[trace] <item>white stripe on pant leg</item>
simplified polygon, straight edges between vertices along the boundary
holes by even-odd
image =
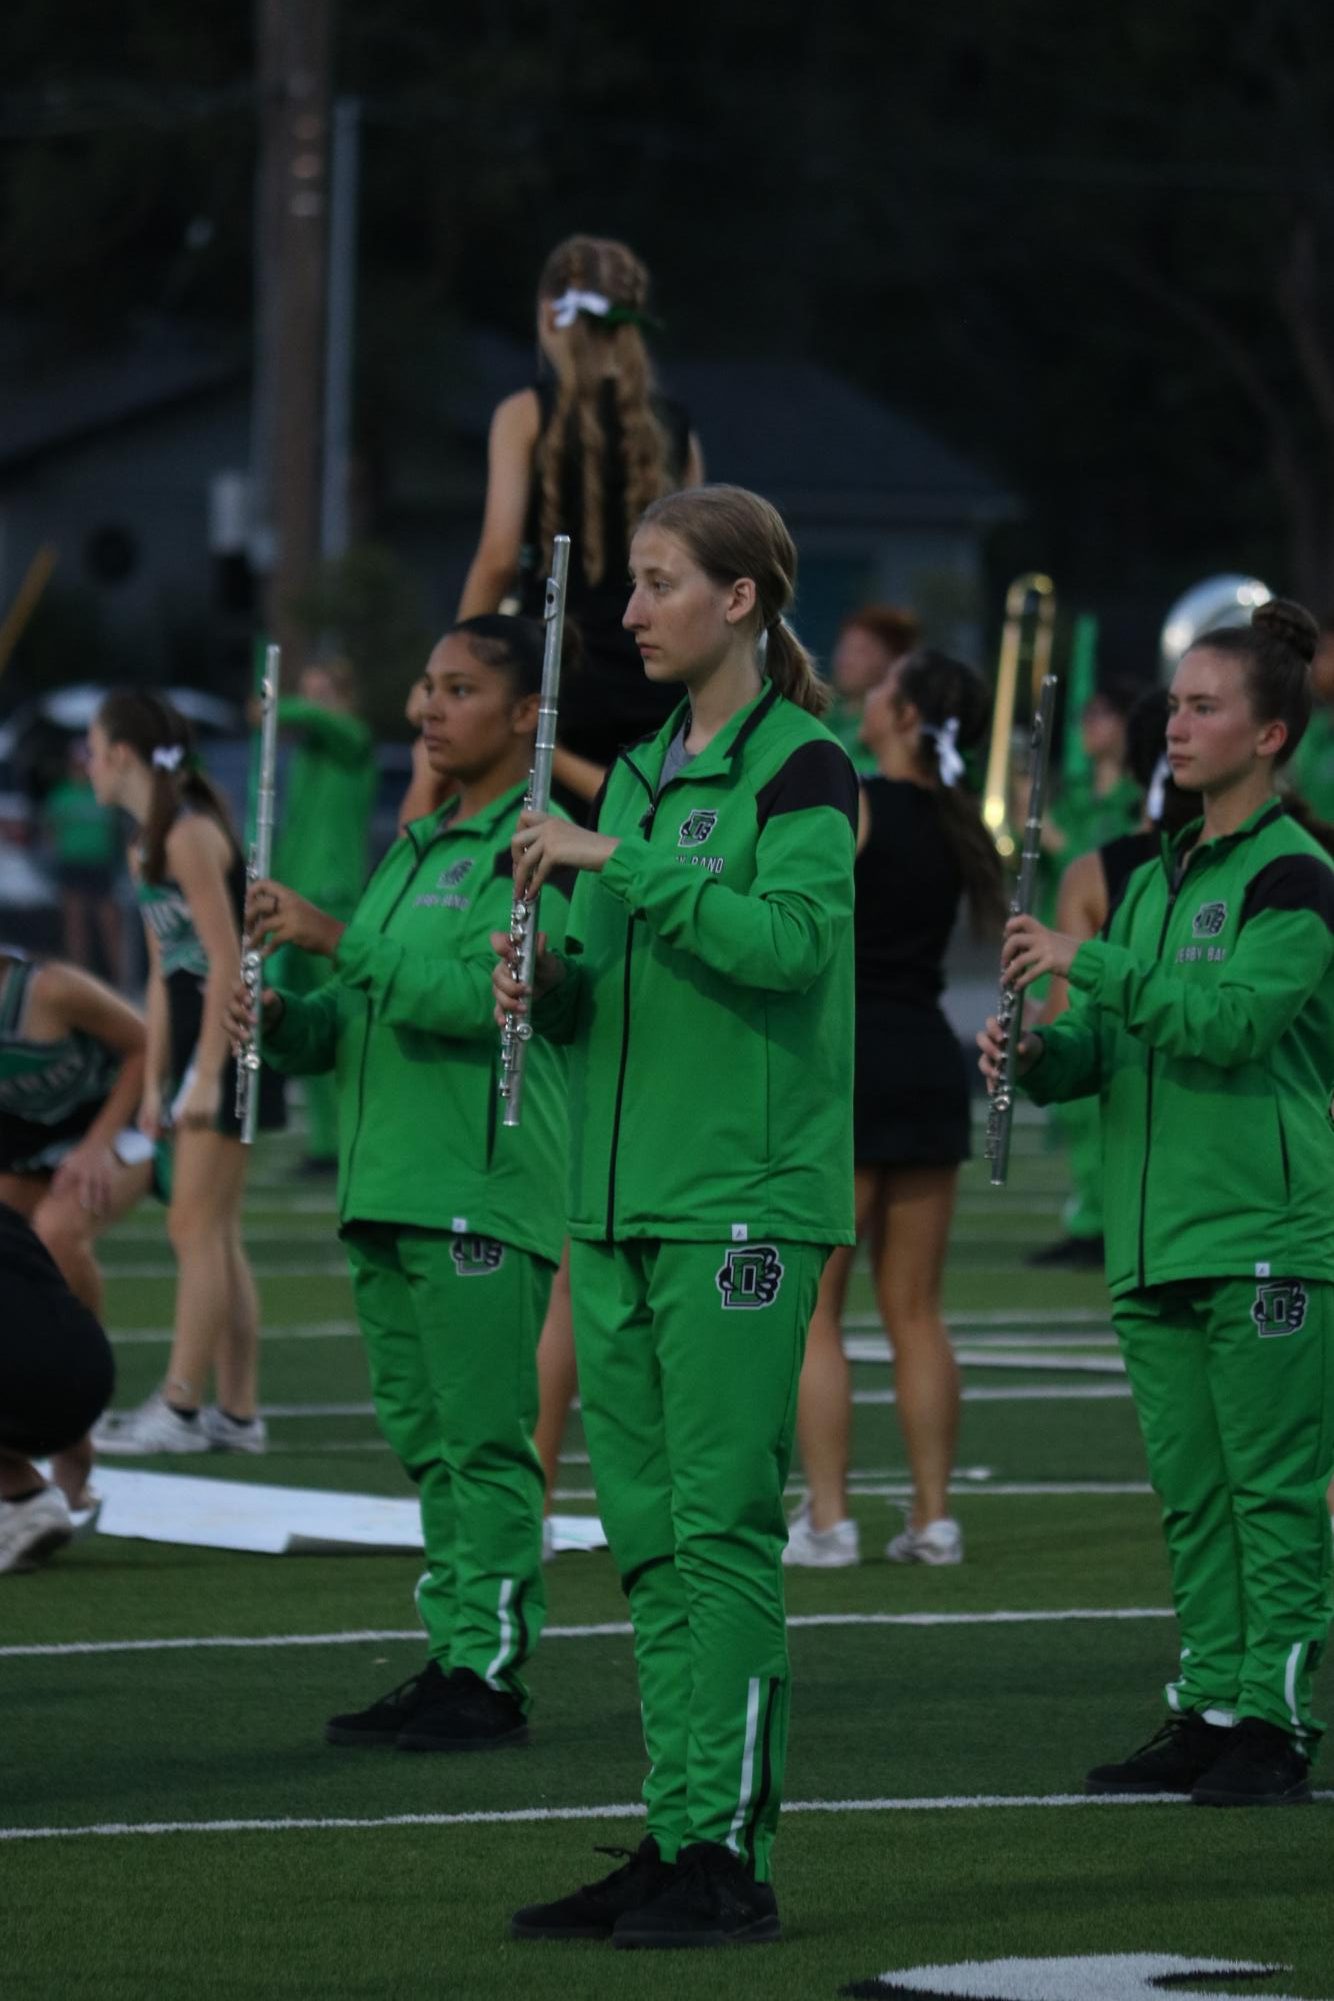
[[[760,1681],[757,1677],[750,1680],[748,1687],[746,1731],[742,1762],[740,1796],[726,1845],[735,1853],[739,1854],[739,1836],[753,1797],[754,1762],[759,1710]]]
[[[500,1644],[496,1655],[486,1671],[486,1680],[491,1687],[500,1688],[501,1684],[496,1678],[502,1668],[508,1664],[508,1658],[513,1652],[515,1632],[509,1609],[514,1593],[514,1579],[502,1579],[500,1588],[498,1606],[498,1618],[500,1634]]]
[[[1284,1679],[1284,1694],[1292,1724],[1300,1739],[1304,1738],[1305,1732],[1297,1707],[1296,1681],[1305,1646],[1305,1642],[1298,1642],[1290,1649]]]

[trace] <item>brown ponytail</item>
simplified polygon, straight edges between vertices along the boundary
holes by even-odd
[[[826,713],[832,692],[817,673],[813,659],[784,616],[794,601],[797,566],[796,549],[779,512],[763,497],[733,485],[711,484],[664,496],[645,510],[640,526],[654,525],[680,540],[699,567],[717,583],[729,586],[743,576],[754,581],[757,602],[752,628],[767,677],[785,698],[817,717]]]
[[[645,507],[668,487],[668,441],[652,407],[654,376],[639,321],[647,311],[649,272],[627,246],[613,240],[576,236],[560,244],[549,257],[539,280],[539,299],[550,302],[571,288],[599,293],[611,301],[612,313],[604,321],[581,311],[576,315],[562,350],[553,415],[539,448],[540,532],[544,551],[549,552],[554,533],[572,525],[562,519],[562,483],[567,442],[573,430],[579,440],[582,486],[578,549],[588,584],[599,585],[605,572],[603,475],[606,441],[597,407],[602,381],[613,381],[621,433],[627,541]]]
[[[212,816],[235,847],[236,841],[225,800],[198,762],[191,725],[169,702],[147,690],[127,688],[112,692],[103,703],[96,718],[109,743],[125,743],[149,770],[152,786],[148,811],[141,831],[140,854],[144,880],[159,885],[166,876],[166,837],[185,806]],[[153,757],[157,751],[180,755],[170,768]]]
[[[922,721],[914,758],[923,776],[936,778],[940,771],[940,733],[952,724],[957,749],[963,756],[981,746],[990,726],[991,708],[987,685],[972,667],[936,649],[923,646],[912,651],[894,667],[894,702],[915,707]],[[941,826],[962,874],[973,934],[981,940],[998,936],[1007,911],[1003,867],[993,839],[984,823],[977,794],[968,788],[966,777],[955,783],[937,782],[931,794]]]

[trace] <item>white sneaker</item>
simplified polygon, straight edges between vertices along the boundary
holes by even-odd
[[[939,1518],[917,1531],[909,1525],[886,1545],[885,1556],[891,1562],[939,1565],[956,1564],[963,1561],[964,1547],[960,1525],[952,1518]]]
[[[105,1416],[93,1431],[93,1443],[98,1454],[106,1456],[137,1456],[202,1453],[211,1448],[201,1417],[186,1419],[173,1409],[159,1390],[133,1411]]]
[[[73,1528],[67,1503],[58,1488],[46,1486],[41,1492],[24,1501],[0,1501],[0,1573],[33,1570],[72,1538]]]
[[[854,1520],[846,1519],[825,1530],[816,1530],[811,1523],[810,1504],[806,1501],[789,1523],[789,1539],[781,1558],[785,1565],[801,1567],[830,1568],[854,1566],[860,1562],[859,1528]]]
[[[268,1436],[266,1422],[258,1416],[248,1423],[240,1423],[216,1406],[207,1406],[201,1412],[198,1420],[211,1449],[243,1453],[262,1454],[267,1450]]]

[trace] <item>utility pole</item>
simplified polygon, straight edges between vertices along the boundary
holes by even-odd
[[[256,0],[262,125],[257,210],[255,411],[252,432],[254,503],[252,551],[266,571],[265,609],[268,631],[283,647],[284,667],[293,676],[302,663],[303,636],[291,617],[291,603],[307,585],[319,553],[328,260],[328,199],[331,36],[329,0]]]

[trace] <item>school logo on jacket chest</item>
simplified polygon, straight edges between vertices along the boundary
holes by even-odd
[[[716,826],[718,814],[714,809],[696,809],[689,814],[681,825],[678,840],[679,846],[697,846],[706,842]]]
[[[1228,904],[1222,900],[1213,900],[1201,904],[1194,915],[1191,929],[1193,939],[1200,942],[1178,948],[1176,955],[1177,963],[1187,963],[1202,960],[1221,961],[1227,958],[1227,947],[1207,942],[1217,939],[1225,928],[1228,918]]]
[[[725,857],[716,854],[680,853],[681,848],[698,848],[708,842],[717,824],[718,814],[717,809],[695,809],[688,814],[681,824],[678,837],[678,861],[684,864],[703,868],[713,875],[722,875],[725,865]]]
[[[417,896],[414,900],[414,907],[466,910],[471,907],[471,898],[455,893],[474,867],[474,857],[465,857],[440,871],[433,891]]]

